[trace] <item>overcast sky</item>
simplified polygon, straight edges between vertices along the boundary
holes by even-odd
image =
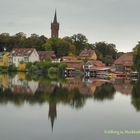
[[[19,32],[25,32],[28,36],[32,33],[36,33],[40,35],[44,35],[50,38],[50,24],[53,19],[55,7],[57,10],[57,14],[60,25],[60,37],[69,36],[74,34],[81,33],[85,35],[88,39],[90,43],[98,42],[101,41],[105,41],[109,43],[114,43],[119,51],[131,51],[132,49],[137,43],[140,39],[140,0],[0,0],[0,33],[5,32],[12,34]]]

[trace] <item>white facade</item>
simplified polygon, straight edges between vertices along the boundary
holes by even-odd
[[[17,75],[11,79],[10,80],[10,86],[12,91],[14,92],[15,91],[14,87],[18,87],[20,89],[26,89],[25,92],[27,91],[27,92],[31,94],[35,94],[36,90],[37,91],[39,83],[38,81],[32,81],[34,80],[30,81],[25,80],[27,79],[23,80],[20,80],[18,75]]]
[[[14,55],[16,56],[13,55],[11,59],[12,59],[12,63],[15,64],[16,67],[18,67],[21,62],[34,62],[39,61],[39,56],[36,50],[34,49],[32,53],[28,56],[27,55],[25,56],[18,56]]]

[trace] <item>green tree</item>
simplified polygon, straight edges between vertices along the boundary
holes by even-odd
[[[48,40],[47,41],[43,46],[46,50],[50,51],[54,51],[57,57],[60,57],[65,56],[69,54],[74,52],[75,48],[75,46],[72,46],[69,42],[64,39],[52,38],[51,38]]]
[[[104,101],[106,99],[112,100],[114,97],[116,91],[113,85],[109,83],[106,83],[101,86],[99,88],[98,86],[94,94],[94,98],[95,100]]]
[[[134,85],[132,91],[131,98],[131,102],[133,106],[134,106],[137,111],[140,111],[140,80],[138,80]]]
[[[108,64],[112,64],[113,60],[116,59],[117,53],[116,46],[113,44],[109,43],[109,44],[105,42],[96,42],[94,45],[95,50],[98,58],[99,59],[105,63]]]
[[[82,51],[80,50],[83,50],[88,47],[89,43],[88,45],[88,40],[85,35],[81,34],[73,34],[75,35],[71,36],[72,43],[76,46],[76,55],[80,55],[78,54]]]
[[[140,42],[138,42],[138,43],[135,47],[134,49],[133,47],[133,57],[134,67],[139,73],[140,71]]]

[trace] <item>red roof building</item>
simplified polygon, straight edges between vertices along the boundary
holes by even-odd
[[[79,58],[86,59],[91,59],[96,60],[97,58],[97,56],[95,50],[89,49],[90,50],[85,49],[87,50],[82,50],[79,56],[81,57]]]
[[[15,64],[16,67],[18,67],[21,62],[27,62],[25,63],[30,62],[34,62],[39,61],[39,56],[35,48],[13,48],[11,55],[10,60],[11,63]]]
[[[38,51],[40,61],[46,61],[48,59],[56,59],[56,56],[54,51]]]
[[[114,64],[115,64],[116,71],[132,71],[133,65],[133,53],[131,52],[127,52],[129,53],[126,53],[122,55],[116,60],[115,60]]]

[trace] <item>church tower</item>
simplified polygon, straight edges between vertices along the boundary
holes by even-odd
[[[57,116],[57,114],[56,103],[49,103],[49,110],[48,117],[50,118],[51,122],[52,131],[53,133],[54,122]]]
[[[52,37],[57,38],[59,37],[59,23],[57,21],[57,14],[55,9],[55,13],[53,22],[51,24],[51,37],[54,38]]]

